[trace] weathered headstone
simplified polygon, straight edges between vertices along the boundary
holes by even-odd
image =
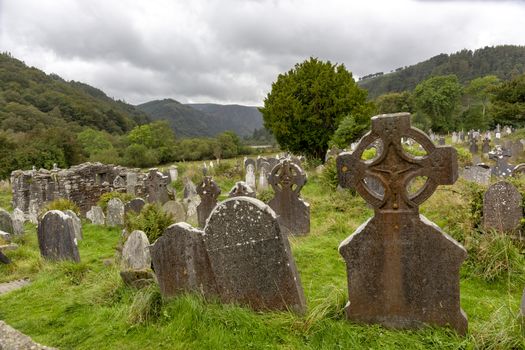
[[[255,170],[256,165],[256,161],[254,159],[245,157],[244,160],[244,168],[246,171],[249,165],[252,165]]]
[[[115,177],[113,181],[113,187],[116,188],[126,188],[126,180],[121,176],[119,175]]]
[[[197,196],[196,188],[195,184],[191,181],[191,179],[187,177],[185,177],[184,180],[184,186],[183,197],[184,199],[192,197]]]
[[[485,229],[495,229],[501,232],[510,231],[514,230],[519,227],[522,216],[522,198],[519,192],[514,185],[504,181],[500,181],[490,186],[484,195],[483,210],[483,220]]]
[[[146,179],[147,189],[147,201],[150,203],[157,202],[162,204],[169,200],[168,190],[167,188],[169,180],[168,177],[159,172],[157,168],[153,168],[149,170],[148,175]]]
[[[24,232],[25,215],[23,211],[18,208],[15,208],[12,215],[13,228],[15,236],[16,235],[23,234]]]
[[[177,181],[178,177],[178,167],[176,166],[171,166],[168,171],[169,173],[170,182],[172,182]]]
[[[453,184],[457,178],[457,156],[454,148],[446,146],[438,147],[421,131],[410,126],[410,113],[401,113],[372,117],[372,130],[363,137],[354,153],[341,153],[337,159],[339,181],[342,186],[353,188],[374,208],[374,216],[363,224],[338,247],[347,265],[349,303],[345,306],[348,320],[366,323],[378,323],[390,328],[417,328],[427,323],[442,326],[449,325],[463,335],[467,329],[467,319],[460,307],[459,278],[459,268],[466,256],[465,249],[426,218],[419,214],[419,205],[431,196],[439,184]],[[400,141],[402,137],[410,137],[420,144],[428,154],[424,157],[415,157],[403,151]],[[382,140],[383,150],[372,162],[364,162],[361,157],[367,146],[378,139]],[[381,198],[364,186],[364,179],[371,175],[379,178],[385,187],[385,195]],[[419,191],[410,194],[407,189],[411,180],[419,176],[428,178]]]
[[[97,206],[92,206],[90,210],[86,213],[86,218],[96,225],[104,225],[105,223],[105,216],[101,207]]]
[[[124,209],[124,205],[119,198],[113,198],[108,202],[107,207],[106,224],[111,227],[116,226],[120,226],[124,225],[124,220],[125,214]]]
[[[266,161],[268,160],[264,157],[258,156],[256,160],[256,170],[259,171],[260,171],[261,167],[261,164],[264,162],[270,164]]]
[[[283,159],[279,164],[274,167],[269,177],[269,182],[274,191],[274,197],[269,201],[268,205],[277,213],[280,226],[283,233],[294,235],[304,235],[310,232],[310,205],[300,198],[300,192],[306,181],[306,175],[301,168],[287,159]]]
[[[489,153],[489,158],[495,161],[496,165],[492,169],[492,175],[499,177],[506,177],[511,175],[514,167],[508,164],[508,159],[510,156],[510,152],[498,145],[496,145],[495,149]]]
[[[65,209],[64,214],[68,216],[72,219],[73,223],[75,237],[77,240],[77,242],[83,239],[82,228],[81,220],[80,219],[77,215],[76,213],[71,210],[66,210]]]
[[[484,154],[488,154],[490,151],[490,140],[487,138],[486,137],[483,141],[482,148],[482,153]]]
[[[440,136],[438,140],[438,144],[441,145],[445,145],[445,137],[441,136]]]
[[[130,194],[135,195],[136,193],[136,188],[138,180],[138,177],[136,172],[128,172],[126,175],[126,192]]]
[[[205,176],[202,182],[198,185],[196,189],[197,193],[200,197],[201,201],[197,207],[198,223],[200,227],[204,227],[206,220],[211,212],[217,204],[217,199],[221,192],[221,190],[212,178],[211,176]]]
[[[181,293],[188,292],[199,292],[205,296],[209,296],[218,295],[214,276],[210,264],[208,256],[203,239],[203,231],[193,228],[188,223],[181,222],[170,226],[166,229],[161,237],[157,239],[150,249],[153,266],[161,292],[164,297],[174,296]]]
[[[471,154],[477,154],[479,149],[478,150],[477,140],[474,138],[473,137],[470,141],[469,150]]]
[[[454,131],[452,134],[451,138],[451,142],[454,144],[458,143],[459,138],[458,137],[458,133]]]
[[[511,160],[513,162],[517,162],[520,157],[522,156],[523,150],[523,146],[519,140],[516,140],[512,143],[511,147],[511,151],[512,155]]]
[[[256,199],[247,197],[238,197],[228,199],[218,204],[210,216],[205,228],[204,240],[220,298],[223,302],[236,302],[249,305],[256,310],[272,309],[277,310],[286,310],[290,309],[300,313],[304,312],[306,307],[304,295],[295,263],[290,248],[287,237],[281,231],[274,211],[262,202]]]
[[[268,175],[270,172],[270,164],[267,162],[261,162],[261,164],[259,170],[259,180],[257,186],[257,190],[262,191],[264,191],[268,189]]]
[[[0,208],[0,230],[6,232],[10,234],[14,234],[14,230],[12,218],[9,212],[2,208]]]
[[[255,189],[256,184],[255,169],[254,165],[250,164],[247,165],[246,170],[245,180],[246,184],[252,188]]]
[[[151,260],[149,248],[149,242],[148,238],[144,232],[139,230],[135,230],[130,234],[125,243],[122,251],[121,268],[120,274],[124,282],[128,285],[139,288],[151,283],[153,280],[153,275],[151,269]]]
[[[142,210],[146,203],[142,198],[137,197],[127,202],[124,207],[125,214],[132,212],[139,214]]]
[[[172,200],[166,202],[162,207],[164,211],[165,212],[171,215],[173,219],[173,222],[182,222],[186,220],[186,211],[184,207],[180,202]]]
[[[228,194],[230,198],[235,197],[244,196],[251,197],[255,197],[255,191],[243,181],[238,181],[240,182],[236,182],[236,183],[229,192],[229,194]]]
[[[492,169],[476,165],[471,166],[466,166],[462,172],[461,177],[468,181],[474,182],[480,184],[488,186],[490,182],[491,170]]]
[[[49,260],[71,260],[77,262],[81,261],[77,245],[77,240],[75,236],[75,231],[73,221],[69,216],[58,210],[51,210],[44,214],[42,218],[39,222],[37,231],[39,246],[42,257]]]

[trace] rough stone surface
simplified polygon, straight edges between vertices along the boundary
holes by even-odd
[[[520,311],[522,316],[525,316],[525,288],[524,288],[521,302],[521,306]]]
[[[298,235],[304,235],[310,232],[310,205],[299,197],[302,188],[306,182],[306,175],[300,167],[287,159],[283,159],[273,169],[269,176],[269,182],[274,191],[274,197],[269,201],[268,205],[276,212],[281,229],[285,234]]]
[[[184,183],[183,198],[185,199],[197,196],[196,187],[194,183],[187,177],[184,178]]]
[[[200,204],[197,207],[198,223],[200,227],[204,227],[205,223],[211,212],[215,207],[217,203],[217,199],[221,192],[221,190],[212,178],[211,176],[205,176],[202,182],[198,185],[196,190],[201,200]]]
[[[131,169],[123,167],[98,163],[84,163],[67,169],[28,171],[17,170],[12,172],[11,177],[13,188],[13,207],[18,208],[27,214],[33,214],[32,222],[36,223],[36,216],[45,203],[60,198],[70,199],[80,208],[81,215],[85,215],[88,210],[97,203],[102,194],[114,191],[125,192],[127,187],[116,187],[115,184],[121,186],[122,180],[115,181],[116,177],[127,178],[127,173],[134,173],[136,178],[135,192],[138,197],[145,194],[145,182],[146,174],[141,174],[139,169]]]
[[[240,182],[236,182],[236,183],[229,192],[228,195],[230,198],[242,196],[252,197],[255,198],[256,194],[254,190],[244,182],[242,181],[238,181]]]
[[[434,224],[419,214],[419,205],[429,198],[439,184],[453,184],[457,178],[457,156],[454,148],[446,146],[436,147],[424,133],[410,126],[410,113],[402,113],[372,117],[372,130],[363,137],[353,153],[346,152],[339,155],[336,162],[341,186],[353,188],[374,208],[374,216],[362,225],[338,247],[347,265],[348,288],[349,302],[346,307],[347,318],[352,321],[366,323],[377,323],[390,328],[418,328],[425,324],[451,327],[463,335],[467,330],[467,319],[460,307],[459,269],[466,256],[466,250]],[[427,157],[415,157],[405,152],[401,145],[401,137],[412,138],[425,149]],[[383,149],[375,159],[368,163],[360,159],[367,146],[378,140],[382,141]],[[380,180],[386,190],[382,198],[366,188],[363,181],[368,175]],[[419,191],[409,194],[407,188],[415,176],[423,176],[429,178]]]
[[[39,246],[42,257],[49,260],[71,260],[76,262],[80,262],[80,258],[76,240],[73,219],[62,212],[57,210],[51,210],[44,214],[38,225],[37,231]]]
[[[11,236],[13,235],[7,232],[3,231],[0,230],[0,239],[3,239],[5,241],[10,242],[12,237]]]
[[[173,166],[168,169],[169,178],[170,182],[173,182],[177,180],[178,178],[178,167],[177,166]]]
[[[259,180],[257,186],[257,190],[259,191],[263,191],[267,190],[269,186],[268,183],[268,176],[270,172],[270,165],[268,162],[264,161],[260,163],[259,172]]]
[[[145,205],[147,203],[141,198],[134,198],[125,204],[124,209],[126,215],[129,212],[133,212],[137,214],[139,214]]]
[[[101,207],[97,206],[92,206],[90,210],[86,213],[86,218],[96,225],[104,225],[105,223],[105,216]]]
[[[519,192],[514,185],[504,181],[500,181],[490,186],[486,193],[484,194],[483,211],[483,220],[485,229],[495,229],[501,232],[514,230],[519,227],[522,216],[522,198]]]
[[[163,175],[157,168],[150,169],[146,180],[147,194],[146,198],[149,203],[158,202],[163,204],[169,200],[168,188],[169,180],[168,176]]]
[[[112,198],[107,205],[107,210],[106,223],[108,227],[120,226],[124,225],[124,205],[122,201],[118,198]]]
[[[203,239],[203,231],[193,228],[189,224],[181,222],[168,227],[163,234],[150,248],[153,266],[162,295],[166,297],[174,296],[181,293],[188,292],[198,292],[206,296],[218,295],[215,280]]]
[[[149,251],[149,242],[148,238],[144,232],[139,230],[135,230],[130,234],[125,243],[122,252],[122,261],[121,263],[122,269],[126,270],[130,269],[135,270],[140,270],[145,269],[150,267],[151,263],[151,259]]]
[[[488,186],[490,182],[491,173],[491,169],[476,165],[471,166],[466,166],[463,170],[461,176],[465,180]]]
[[[252,164],[248,164],[246,168],[246,172],[245,179],[246,184],[252,188],[256,189],[256,185],[255,166]]]
[[[163,210],[167,213],[172,215],[174,223],[175,222],[182,222],[186,220],[186,212],[184,207],[182,203],[178,202],[179,201],[170,200],[163,205]]]
[[[75,234],[75,238],[79,241],[83,239],[82,228],[81,220],[80,219],[76,214],[76,213],[71,210],[65,210],[64,213],[65,214],[70,217],[73,221],[74,232]]]
[[[194,196],[183,199],[183,204],[185,208],[186,214],[186,221],[191,224],[194,225],[198,225],[198,220],[197,209],[201,201],[200,196],[196,195]]]
[[[24,224],[26,220],[25,218],[25,214],[20,209],[16,208],[15,208],[12,215],[13,228],[15,236],[16,235],[23,234],[24,232]]]
[[[296,267],[286,235],[282,234],[274,211],[262,202],[256,199],[247,197],[237,197],[228,199],[218,204],[210,216],[205,228],[204,240],[220,298],[223,302],[234,302],[251,306],[254,310],[263,310],[267,309],[282,310],[290,309],[300,313],[304,312],[306,307],[304,295]]]
[[[10,264],[11,262],[9,258],[5,255],[3,253],[1,249],[0,252],[0,263],[5,264]]]
[[[54,348],[44,346],[34,342],[31,338],[16,330],[8,325],[4,321],[0,321],[0,349],[3,350],[54,350]]]
[[[0,208],[0,230],[6,232],[10,234],[14,234],[14,230],[12,218],[9,212],[2,208]]]

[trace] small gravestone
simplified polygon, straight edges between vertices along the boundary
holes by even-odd
[[[124,205],[119,198],[112,198],[107,205],[107,210],[106,223],[108,227],[120,226],[124,225]]]
[[[137,173],[133,172],[128,172],[126,175],[126,192],[132,195],[135,195],[136,193],[137,179],[138,178]]]
[[[78,217],[76,213],[71,210],[65,210],[64,213],[65,214],[71,218],[73,222],[74,231],[77,242],[83,239],[82,228],[82,226],[80,218]]]
[[[145,202],[142,198],[137,197],[131,200],[126,203],[124,208],[125,214],[132,212],[136,213],[134,214],[139,214],[142,210],[146,203]]]
[[[498,177],[507,177],[511,175],[514,167],[508,164],[508,158],[510,158],[510,152],[498,145],[496,145],[495,149],[489,153],[489,158],[495,161],[496,165],[492,169],[492,175]]]
[[[268,163],[266,158],[264,157],[258,156],[256,160],[256,170],[259,171],[260,171],[261,167],[261,164],[264,162]]]
[[[197,194],[196,196],[190,197],[183,199],[183,203],[186,213],[186,222],[187,222],[193,225],[198,225],[198,218],[197,209],[200,204],[201,200],[199,196]]]
[[[0,231],[2,231],[6,232],[10,234],[14,234],[14,230],[12,218],[9,212],[8,212],[2,208],[0,208]]]
[[[34,199],[29,200],[28,216],[28,220],[33,224],[38,224],[38,216],[40,208],[38,200]]]
[[[49,260],[71,260],[77,262],[81,261],[80,260],[73,220],[69,216],[58,210],[52,210],[45,213],[39,222],[37,231],[39,246],[42,257]]]
[[[23,211],[18,208],[15,208],[12,215],[13,228],[15,236],[16,235],[23,234],[24,232],[25,215]]]
[[[483,185],[488,186],[490,182],[491,173],[491,169],[477,165],[467,166],[463,169],[461,176],[464,179],[468,181],[477,183]]]
[[[478,149],[477,140],[474,138],[473,137],[470,141],[469,150],[472,155],[473,153],[473,155],[478,153]]]
[[[452,134],[451,138],[451,142],[454,144],[458,143],[458,136],[457,132],[454,131]]]
[[[171,215],[173,219],[173,222],[182,222],[186,220],[186,212],[184,206],[179,202],[172,200],[171,200],[167,202],[162,206],[164,212]]]
[[[490,151],[490,140],[487,138],[486,137],[483,141],[482,148],[482,153],[484,154],[488,154]]]
[[[120,274],[124,282],[128,285],[133,287],[140,288],[152,282],[153,280],[153,275],[151,271],[151,259],[149,249],[149,242],[148,238],[144,232],[139,230],[135,230],[130,234],[125,243],[122,252],[121,269]]]
[[[279,159],[274,157],[270,157],[266,159],[269,164],[269,169],[268,173],[270,173],[277,164],[279,164]]]
[[[251,197],[255,198],[255,191],[244,182],[242,181],[238,181],[240,182],[236,182],[236,183],[229,192],[228,196],[231,198],[234,197],[244,196]]]
[[[197,193],[200,197],[201,201],[197,207],[198,223],[200,227],[204,227],[206,220],[211,212],[215,207],[217,203],[217,199],[221,192],[220,188],[213,180],[211,176],[205,176],[202,182],[198,185],[196,189]]]
[[[259,179],[258,183],[257,188],[260,191],[264,191],[268,189],[268,176],[270,172],[270,164],[267,162],[261,162],[259,170]]]
[[[188,223],[181,222],[170,226],[166,229],[161,237],[157,239],[150,249],[153,266],[161,292],[164,297],[168,297],[187,292],[198,292],[206,296],[218,295],[215,281],[203,239],[203,231],[193,228]]]
[[[306,175],[300,167],[287,159],[283,159],[279,164],[275,166],[269,176],[269,183],[272,187],[274,191],[274,197],[269,201],[268,205],[277,213],[280,226],[283,233],[294,235],[304,235],[310,232],[310,205],[300,198],[300,192],[306,181]]]
[[[105,223],[105,216],[101,207],[97,206],[92,206],[90,210],[86,213],[86,218],[92,222],[92,224],[99,225],[104,225]]]
[[[257,199],[246,197],[238,197],[228,199],[220,203],[210,215],[205,228],[204,240],[220,298],[224,302],[232,302],[248,305],[257,310],[293,310],[300,313],[304,313],[306,306],[304,295],[297,270],[286,235],[281,232],[275,213],[271,208]]]
[[[438,144],[441,145],[445,145],[445,137],[441,136],[440,136],[438,140]]]
[[[184,183],[183,198],[186,199],[192,197],[197,196],[196,187],[194,183],[192,182],[190,178],[186,177],[185,179],[184,177]]]
[[[176,166],[171,166],[168,171],[170,183],[171,182],[177,181],[178,177],[178,167]]]
[[[517,162],[518,160],[521,156],[523,152],[523,146],[519,140],[515,140],[512,144],[511,149],[512,156],[510,161]]]
[[[244,169],[247,170],[249,165],[252,165],[255,170],[256,165],[256,161],[254,159],[245,157],[244,160]]]
[[[245,179],[246,184],[252,188],[256,188],[256,184],[255,169],[254,165],[250,164],[247,165]]]
[[[122,176],[118,175],[114,178],[113,183],[113,187],[117,189],[120,188],[126,188],[126,181]]]
[[[168,187],[169,181],[168,177],[159,172],[157,168],[153,168],[149,170],[148,175],[146,179],[147,195],[147,202],[152,203],[157,202],[163,204],[169,200]]]
[[[523,216],[522,211],[522,199],[521,195],[514,185],[504,181],[500,181],[490,186],[486,193],[484,194],[483,209],[483,220],[485,229],[494,229],[503,232],[515,230],[519,227],[521,220]]]
[[[420,328],[426,323],[441,326],[449,325],[463,335],[467,330],[467,319],[460,307],[459,269],[467,254],[465,249],[426,218],[419,214],[419,205],[429,198],[439,184],[453,184],[457,178],[457,155],[454,147],[436,145],[421,131],[411,127],[409,113],[400,113],[372,117],[372,130],[364,135],[354,153],[341,153],[337,159],[339,183],[343,186],[353,188],[374,208],[374,215],[338,246],[347,266],[349,304],[345,307],[348,320],[364,323],[377,323],[390,328]],[[409,137],[419,143],[428,154],[424,157],[415,157],[403,151],[401,137]],[[369,190],[363,183],[367,176],[377,177],[385,187],[385,194],[381,197]],[[373,161],[365,161],[360,158],[368,146],[378,140],[382,141],[383,149]],[[409,193],[408,188],[412,180],[418,176],[427,178],[419,191]]]

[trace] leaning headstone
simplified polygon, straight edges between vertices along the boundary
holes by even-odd
[[[186,220],[186,212],[184,206],[180,202],[172,200],[166,202],[162,207],[164,211],[165,212],[171,215],[173,219],[173,222],[182,222]]]
[[[494,229],[501,232],[512,231],[519,227],[522,217],[523,219],[522,208],[522,198],[518,190],[510,183],[504,181],[500,181],[490,186],[486,193],[484,194],[483,209],[483,224],[485,229]]]
[[[71,218],[73,222],[74,231],[77,242],[83,239],[82,228],[81,220],[80,219],[77,215],[76,213],[71,210],[65,210],[64,213],[65,214]]]
[[[132,212],[136,213],[134,214],[139,214],[142,210],[146,203],[142,198],[137,197],[131,200],[126,203],[124,208],[125,214]]]
[[[6,232],[10,234],[14,234],[14,230],[12,218],[9,212],[8,212],[2,208],[0,208],[0,231],[2,231]]]
[[[146,179],[147,193],[147,201],[150,203],[157,202],[163,204],[169,200],[169,196],[167,187],[169,182],[168,176],[163,175],[157,168],[153,168],[149,170],[148,175]]]
[[[467,319],[460,307],[459,269],[466,256],[466,250],[437,226],[419,214],[419,205],[429,198],[439,184],[453,184],[457,178],[457,155],[454,147],[444,146],[436,147],[424,133],[410,126],[410,113],[400,113],[372,117],[372,130],[364,136],[353,153],[341,153],[337,159],[339,181],[342,186],[353,188],[374,208],[374,215],[338,246],[347,266],[349,304],[345,307],[348,320],[364,323],[377,323],[390,328],[420,328],[426,323],[441,326],[449,325],[463,335],[467,330]],[[410,137],[420,144],[428,154],[424,157],[414,157],[404,152],[400,143],[401,137]],[[381,198],[367,189],[362,183],[365,178],[372,175],[380,179],[385,187],[385,195]],[[382,140],[383,150],[376,159],[370,162],[362,160],[361,157],[367,146],[378,139]],[[424,175],[427,179],[420,191],[410,194],[407,189],[412,179]]]
[[[171,225],[166,229],[161,237],[157,239],[150,249],[153,266],[161,292],[164,297],[168,297],[187,292],[198,292],[206,296],[218,295],[215,281],[203,239],[203,231],[194,228],[183,222]]]
[[[483,185],[488,186],[490,182],[491,173],[491,169],[477,165],[471,166],[465,166],[461,174],[462,178],[468,181],[477,183]]]
[[[255,191],[244,182],[242,181],[238,181],[240,182],[236,182],[236,183],[229,192],[228,196],[231,198],[234,197],[244,196],[251,197],[255,198]]]
[[[106,223],[108,227],[120,226],[124,225],[124,205],[119,198],[113,198],[107,203],[107,208]]]
[[[300,198],[300,192],[306,181],[306,175],[300,167],[287,159],[283,159],[279,164],[274,167],[269,177],[269,182],[274,191],[274,197],[269,201],[268,205],[277,213],[280,226],[283,233],[294,235],[304,235],[310,232],[310,205]]]
[[[304,312],[306,307],[304,295],[297,270],[286,235],[281,232],[275,213],[271,208],[257,199],[246,197],[234,197],[219,203],[210,215],[205,228],[204,240],[220,298],[224,302],[233,302],[248,305],[257,310],[286,310],[290,309],[300,313]]]
[[[252,188],[256,188],[256,184],[255,169],[254,165],[250,164],[247,165],[245,179],[246,184]]]
[[[139,230],[135,230],[130,234],[125,243],[122,251],[121,268],[120,274],[123,280],[127,285],[139,288],[151,283],[153,280],[153,275],[151,269],[151,260],[149,248],[149,242],[148,238],[144,232]]]
[[[105,223],[105,216],[101,207],[97,206],[92,206],[90,210],[86,213],[86,218],[96,225],[104,225]]]
[[[42,257],[49,260],[71,260],[77,262],[81,261],[77,245],[77,240],[75,236],[75,232],[73,220],[69,216],[58,210],[52,210],[45,213],[39,222],[37,231],[39,246]]]
[[[25,215],[23,211],[18,208],[15,208],[12,215],[13,228],[15,236],[16,235],[23,234],[24,232]]]
[[[197,207],[198,223],[200,227],[204,227],[206,220],[211,212],[217,204],[217,199],[221,192],[221,190],[212,178],[211,176],[205,176],[202,182],[198,185],[196,189],[197,193],[200,197],[201,201]]]
[[[186,199],[192,197],[197,196],[196,187],[194,183],[192,182],[190,178],[186,177],[185,179],[184,177],[184,183],[183,198]]]

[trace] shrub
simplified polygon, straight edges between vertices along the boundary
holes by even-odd
[[[271,189],[266,189],[268,190],[261,191],[256,194],[256,198],[260,200],[265,203],[267,203],[273,198],[274,194],[273,190]]]
[[[490,318],[484,322],[472,333],[471,337],[477,349],[525,349],[525,325],[523,317],[511,306],[505,305],[492,314]]]
[[[473,229],[477,229],[481,228],[483,212],[483,203],[484,195],[486,188],[476,183],[472,182],[465,182],[465,195],[468,199],[469,213]]]
[[[112,199],[114,198],[118,198],[124,203],[125,203],[133,199],[134,197],[133,195],[128,193],[118,192],[112,191],[114,192],[111,192],[105,193],[101,195],[98,202],[97,201],[97,205],[101,207],[104,212],[106,211],[108,202]]]
[[[334,158],[331,158],[325,163],[324,168],[320,176],[321,184],[333,190],[337,189],[338,183],[338,177],[337,172],[336,163]]]
[[[165,212],[159,204],[156,203],[146,204],[138,216],[127,216],[126,228],[129,233],[135,230],[141,230],[146,234],[150,242],[152,243],[161,236],[166,228],[173,223],[173,219],[172,215]]]
[[[458,162],[459,167],[464,167],[464,166],[472,164],[472,155],[466,148],[458,147],[460,148],[456,148],[457,152],[457,156]]]
[[[70,200],[62,198],[60,198],[48,203],[41,209],[40,216],[43,216],[47,211],[54,210],[61,210],[59,211],[71,210],[77,214],[78,217],[80,214],[80,210],[78,206],[73,202]]]

